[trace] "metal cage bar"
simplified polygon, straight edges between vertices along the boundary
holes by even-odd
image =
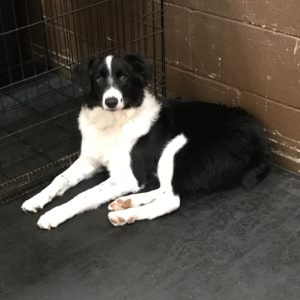
[[[100,55],[112,52],[118,54],[129,53],[140,53],[154,63],[154,79],[151,85],[157,96],[165,96],[165,90],[164,8],[162,0],[41,0],[11,0],[0,2],[0,54],[2,58],[0,62],[0,205],[39,188],[70,164],[77,157],[80,143],[80,138],[77,126],[77,117],[79,106],[77,99],[82,96],[73,85],[71,76],[72,66],[82,60],[95,55]]]

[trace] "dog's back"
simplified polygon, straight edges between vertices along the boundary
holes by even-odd
[[[186,145],[175,154],[174,161],[174,175],[172,181],[174,191],[183,195],[200,191],[205,192],[213,192],[220,189],[229,188],[241,184],[247,188],[253,186],[266,176],[270,167],[270,148],[266,137],[261,127],[243,110],[239,108],[232,108],[211,103],[189,101],[182,99],[170,99],[163,102],[159,117],[148,134],[140,139],[134,147],[132,153],[132,166],[137,177],[144,184],[153,176],[154,181],[159,158],[167,142],[179,134],[183,134],[187,139]]]

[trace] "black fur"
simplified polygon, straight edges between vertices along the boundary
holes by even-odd
[[[246,188],[252,187],[266,176],[270,167],[270,151],[268,143],[262,128],[243,110],[238,108],[230,108],[220,105],[209,103],[171,99],[163,102],[160,117],[147,135],[141,138],[132,150],[132,165],[135,175],[139,179],[141,184],[154,181],[156,168],[159,157],[166,143],[178,134],[183,133],[189,141],[175,156],[173,184],[174,192],[183,195],[198,192],[207,193],[236,186],[241,184]]]
[[[112,74],[115,88],[122,90],[123,100],[125,105],[124,109],[140,106],[143,99],[144,93],[144,88],[148,83],[152,76],[152,67],[146,60],[139,56],[135,55],[127,55],[123,57],[115,56],[114,55],[112,65]],[[102,100],[102,96],[106,88],[107,88],[108,72],[104,57],[95,57],[82,63],[75,68],[73,76],[73,80],[82,90],[86,97],[80,98],[85,102],[81,103],[89,108],[98,106],[103,106]],[[120,80],[124,78],[126,80]]]
[[[176,194],[184,195],[197,192],[209,193],[222,189],[230,188],[241,184],[246,188],[252,187],[268,174],[270,167],[270,150],[268,142],[262,128],[243,110],[239,108],[232,108],[210,103],[178,99],[166,99],[161,104],[161,109],[159,117],[154,123],[149,133],[139,139],[131,151],[132,164],[131,166],[135,176],[141,185],[158,184],[156,176],[158,161],[163,150],[167,143],[176,136],[183,133],[188,140],[187,144],[174,156],[174,173],[172,181],[173,189]],[[141,56],[129,55],[124,57],[113,56],[112,71],[114,83],[122,93],[125,105],[124,109],[139,107],[144,99],[144,91],[151,76],[151,67]],[[108,71],[103,58],[94,58],[77,69],[75,77],[87,95],[85,104],[90,108],[101,105],[101,98],[105,89]],[[120,76],[126,76],[125,82],[120,80]]]

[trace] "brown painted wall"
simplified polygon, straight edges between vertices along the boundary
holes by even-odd
[[[264,125],[269,135],[273,150],[274,161],[287,168],[300,174],[300,16],[300,5],[299,0],[271,0],[267,1],[257,0],[250,1],[244,0],[167,0],[165,4],[166,48],[167,74],[167,88],[169,95],[188,96],[198,99],[203,98],[210,101],[242,106]]]

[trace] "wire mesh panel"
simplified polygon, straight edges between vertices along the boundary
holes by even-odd
[[[154,78],[151,87],[157,95],[165,95],[164,43],[163,30],[163,1],[151,0],[104,0],[100,1],[90,0],[12,0],[0,2],[0,169],[0,200],[2,204],[14,198],[39,188],[72,163],[79,153],[80,137],[77,125],[77,117],[79,110],[78,98],[82,96],[72,82],[72,66],[77,63],[92,56],[110,53],[120,54],[127,53],[140,53],[154,63]]]

